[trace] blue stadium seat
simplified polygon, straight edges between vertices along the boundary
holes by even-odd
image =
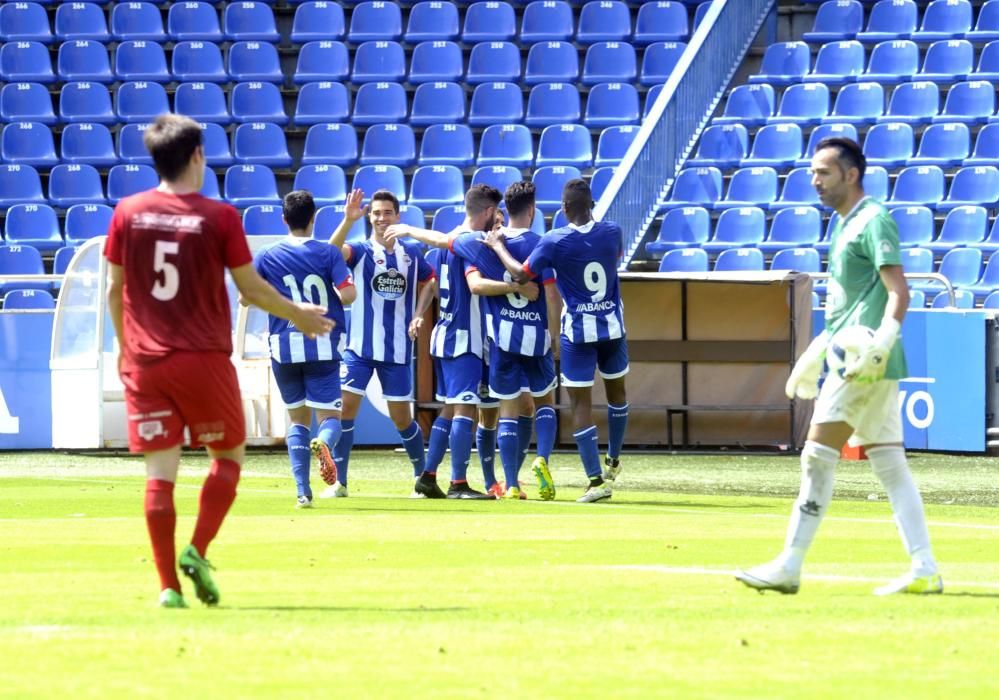
[[[669,200],[663,203],[662,208],[667,209],[697,205],[711,208],[722,197],[722,180],[721,171],[715,167],[694,167],[681,170],[673,184]]]
[[[583,121],[588,127],[597,127],[638,124],[639,120],[639,99],[637,89],[631,83],[602,83],[593,87],[588,94]]]
[[[804,33],[803,40],[811,44],[819,44],[854,39],[863,27],[864,12],[863,7],[858,0],[831,0],[821,4],[816,14],[812,30]]]
[[[294,119],[294,123],[300,126],[323,123],[348,121],[350,116],[350,106],[348,89],[343,83],[337,82],[321,81],[309,83],[301,87],[298,93]]]
[[[473,174],[471,181],[471,185],[482,184],[486,184],[494,187],[501,192],[505,192],[506,188],[514,182],[521,181],[523,177],[519,168],[511,166],[496,165],[494,166],[486,166],[477,168]]]
[[[995,309],[999,308],[999,290],[992,292],[988,294],[983,303],[983,309]],[[988,273],[988,267],[986,271]]]
[[[966,79],[972,73],[974,66],[974,52],[972,44],[965,40],[935,41],[926,51],[922,67],[914,78],[920,80],[928,80],[940,84],[944,84]]]
[[[40,83],[23,82],[19,83],[9,83],[0,88],[0,122],[31,121],[51,125],[57,123],[58,119],[53,110],[52,102],[48,89]]]
[[[124,83],[118,87],[116,95],[118,120],[128,123],[139,122],[153,122],[158,115],[170,112],[166,91],[161,84],[145,81]]]
[[[344,205],[328,205],[319,208],[316,214],[315,230],[323,232],[323,235],[331,235],[343,220],[344,216]],[[346,240],[350,243],[360,243],[366,239],[366,222],[363,217],[353,225],[348,232]]]
[[[451,124],[464,122],[466,114],[465,95],[462,86],[454,82],[437,82],[423,84],[417,87],[412,99],[411,112],[409,122],[415,126],[423,126],[441,124]]]
[[[865,30],[857,34],[857,38],[864,43],[872,43],[888,41],[898,39],[906,39],[917,29],[918,11],[916,4],[913,0],[881,0],[873,6],[868,17],[868,22]]]
[[[888,188],[889,180],[887,171],[884,167],[871,165],[867,167],[862,183],[865,191],[868,195],[877,200],[882,201],[887,200],[888,196]]]
[[[214,170],[210,166],[205,169],[203,184],[199,193],[204,197],[218,201],[222,201],[222,197],[219,186],[218,177]],[[216,127],[219,125],[211,125]]]
[[[591,44],[604,41],[623,42],[629,41],[632,32],[631,23],[631,13],[626,3],[619,0],[603,0],[599,2],[588,2],[583,5],[580,11],[576,41],[581,44]]]
[[[464,178],[460,169],[454,166],[442,165],[418,167],[413,176],[408,201],[425,209],[435,209],[440,207],[463,202],[465,189]]]
[[[905,123],[881,123],[874,126],[868,131],[863,148],[868,164],[895,167],[905,164],[913,155],[914,147],[914,137],[912,127]]]
[[[580,170],[572,166],[545,166],[535,169],[532,175],[532,180],[536,187],[536,205],[542,208],[560,209],[561,205],[562,189],[567,181],[581,177]]]
[[[280,36],[277,30],[273,12],[270,6],[262,2],[243,1],[229,3],[223,11],[222,28],[224,36],[229,41],[248,41],[275,42],[279,41]]]
[[[34,82],[47,84],[55,81],[48,49],[44,44],[37,42],[9,42],[0,46],[0,81],[9,82]],[[9,3],[3,7],[12,7]]]
[[[720,251],[714,265],[714,272],[752,272],[763,271],[764,267],[763,255],[758,248],[728,248]]]
[[[464,72],[464,63],[461,48],[453,41],[436,40],[423,42],[417,45],[413,51],[408,78],[409,84],[420,84],[430,82],[449,82],[460,81]]]
[[[965,160],[965,165],[989,165],[999,161],[999,124],[991,123],[983,127],[977,134],[974,150],[970,157]]]
[[[123,163],[132,164],[143,164],[152,165],[153,161],[143,142],[143,136],[149,125],[135,123],[123,125],[117,135],[117,151],[119,160]]]
[[[948,279],[955,288],[963,288],[975,285],[981,279],[983,256],[982,251],[976,248],[955,248],[944,255],[939,267],[936,271]],[[912,286],[930,293],[941,288],[939,284],[933,281],[916,281]]]
[[[303,3],[298,5],[295,11],[290,37],[292,43],[301,44],[313,41],[343,40],[346,31],[344,11],[340,3],[324,0]]]
[[[812,206],[794,206],[781,209],[776,212],[771,223],[769,234],[765,241],[758,243],[757,247],[765,253],[770,254],[789,249],[809,249],[819,241],[821,234],[821,216],[819,210]],[[772,267],[772,269],[802,269],[800,268],[782,268]]]
[[[342,82],[346,81],[350,73],[350,65],[347,47],[340,41],[310,41],[300,48],[293,80],[297,84],[302,84],[318,81],[325,81]]]
[[[646,95],[643,113],[643,119],[649,117],[653,107],[656,103],[659,96],[665,86],[661,84],[652,86],[648,91]]]
[[[708,271],[708,257],[706,252],[699,248],[686,248],[677,250],[671,250],[665,253],[660,263],[659,272],[666,273],[704,273]]]
[[[641,84],[648,86],[663,84],[667,81],[675,66],[686,49],[686,44],[679,42],[660,42],[649,45],[644,49],[640,79]]]
[[[107,190],[108,200],[113,204],[117,204],[122,198],[157,187],[159,182],[158,176],[152,166],[140,164],[121,164],[111,168],[108,175]]]
[[[735,123],[750,127],[766,123],[767,119],[774,115],[776,101],[774,89],[769,85],[740,85],[730,92],[726,102],[723,115],[714,119],[713,123],[718,124]]]
[[[775,201],[778,193],[778,180],[776,171],[770,167],[748,167],[737,170],[730,180],[728,189],[724,198],[714,203],[713,209],[727,209],[747,207],[758,207],[767,208],[769,204]]]
[[[265,122],[283,125],[288,123],[288,116],[284,111],[281,93],[277,86],[272,83],[251,82],[247,83],[239,83],[232,88],[231,95],[232,120],[238,123]]]
[[[932,122],[962,122],[971,124],[987,122],[996,110],[995,88],[992,82],[976,80],[956,83],[948,92],[943,109],[939,115],[932,118]]]
[[[857,80],[877,82],[884,84],[896,84],[910,80],[918,72],[919,62],[919,54],[917,45],[911,40],[894,40],[881,42],[875,46],[871,53],[867,68]]]
[[[999,201],[999,169],[992,165],[969,166],[959,169],[952,179],[950,188],[946,197],[937,204],[937,210],[948,210],[969,205],[982,205],[991,208]]]
[[[883,86],[876,82],[859,82],[845,85],[839,90],[831,114],[822,121],[833,123],[847,123],[857,125],[871,124],[884,114],[885,103]]]
[[[811,57],[808,45],[800,41],[774,43],[767,47],[761,65],[760,72],[749,77],[750,83],[764,83],[772,85],[782,86],[800,82],[809,71],[811,66]]]
[[[560,82],[574,83],[579,75],[578,53],[574,45],[567,41],[550,41],[537,43],[530,47],[524,71],[524,83],[528,85],[536,85],[541,83]]]
[[[174,112],[188,116],[196,121],[223,124],[227,124],[233,121],[227,107],[225,95],[221,87],[214,83],[194,82],[188,82],[178,85],[174,97]]]
[[[399,83],[389,82],[363,83],[356,93],[352,121],[355,125],[367,125],[380,123],[401,122],[405,120],[407,113],[407,102],[405,90]]]
[[[467,73],[465,82],[472,85],[490,82],[520,82],[521,68],[520,50],[515,44],[505,41],[493,41],[480,43],[473,46],[469,56]],[[494,4],[484,2],[476,4]]]
[[[801,158],[803,146],[802,132],[798,124],[776,124],[764,126],[755,135],[749,157],[742,161],[742,165],[747,167],[764,166],[780,167],[793,165],[796,160]]]
[[[430,1],[420,2],[413,6],[409,13],[404,40],[409,43],[417,43],[425,41],[456,41],[460,35],[458,10],[453,2]]]
[[[516,19],[512,4],[505,2],[475,2],[469,6],[465,13],[462,35],[462,41],[467,44],[478,44],[484,42],[509,42],[516,37]]]
[[[686,166],[693,167],[714,166],[722,169],[726,169],[738,166],[740,162],[748,156],[749,150],[749,139],[746,127],[740,124],[724,124],[710,126],[702,132],[695,156],[687,160]]]
[[[380,164],[397,166],[401,168],[407,168],[416,163],[416,153],[415,136],[411,127],[404,124],[380,124],[369,127],[365,134],[360,157],[360,165],[376,165]]]
[[[56,212],[47,204],[19,204],[11,207],[5,212],[4,237],[8,245],[26,245],[31,246],[44,253],[53,252],[64,244]]]
[[[510,124],[521,122],[524,117],[524,105],[520,87],[516,84],[504,82],[495,82],[479,84],[474,90],[469,111],[468,123],[472,126],[487,126],[497,124]]]
[[[101,42],[107,42],[110,38],[103,10],[96,4],[89,2],[64,2],[57,7],[54,20],[54,34],[60,41],[73,40],[89,40]]]
[[[174,47],[171,62],[171,70],[175,80],[182,81],[225,83],[230,81],[229,75],[224,65],[221,51],[217,44],[198,40],[178,42]]]
[[[923,205],[933,207],[944,198],[944,178],[942,170],[937,166],[910,166],[900,171],[896,179],[891,198],[885,204],[890,207]]]
[[[54,206],[62,208],[68,208],[78,205],[91,205],[102,204],[106,201],[103,193],[100,175],[94,166],[82,164],[61,164],[54,167],[50,173],[48,184],[48,202]],[[67,236],[69,235],[68,222],[67,224]]]
[[[780,196],[769,208],[775,210],[791,207],[813,206],[818,207],[822,206],[811,181],[812,176],[810,167],[798,167],[787,173]]]
[[[232,44],[229,49],[228,56],[228,73],[233,81],[256,81],[282,83],[284,79],[281,69],[277,49],[273,44],[260,42],[240,41]]]
[[[227,167],[233,164],[234,160],[230,149],[229,140],[225,131],[221,125],[213,123],[202,123],[204,149],[206,158],[206,163],[209,168],[218,167]]]
[[[824,83],[803,83],[789,86],[783,93],[776,115],[768,120],[769,123],[794,123],[802,125],[813,125],[818,124],[829,114],[830,98],[829,88]]]
[[[549,126],[542,131],[539,141],[536,162],[537,167],[548,165],[570,165],[582,169],[589,168],[592,164],[592,139],[588,128],[577,124],[562,124]]]
[[[850,138],[851,140],[858,141],[858,136],[856,127],[849,123],[827,123],[815,127],[811,132],[805,150],[801,158],[794,162],[796,167],[809,167],[817,145],[822,140],[829,137],[839,137]]]
[[[886,113],[878,118],[878,122],[905,122],[911,124],[920,124],[929,123],[939,112],[939,91],[935,83],[924,81],[904,83],[896,87],[892,93]]]
[[[593,85],[606,82],[620,82],[633,83],[637,76],[637,62],[635,50],[630,44],[614,41],[612,42],[598,42],[588,47],[585,57],[582,75],[582,83],[586,85]]]
[[[64,123],[83,122],[114,124],[117,120],[113,110],[110,93],[106,86],[99,83],[81,82],[71,82],[63,85],[60,93],[59,108],[60,118]]]
[[[966,124],[958,122],[931,124],[922,134],[917,154],[908,161],[907,165],[937,165],[945,167],[960,165],[969,156],[970,148],[970,133]]]
[[[167,38],[160,11],[152,2],[137,2],[131,1],[116,4],[111,11],[110,20],[110,29],[112,37],[117,41],[138,40],[143,40],[155,42],[165,42]]]
[[[274,205],[279,205],[281,201],[278,193],[276,180],[272,170],[268,166],[254,165],[233,165],[226,170],[224,185],[224,199],[235,207],[242,208],[257,204]]]
[[[40,251],[31,246],[13,245],[0,245],[0,275],[39,275],[44,274],[44,267]],[[47,290],[51,287],[49,282],[11,282],[0,284],[0,294],[4,294],[15,289],[28,289]]]
[[[475,144],[471,130],[466,125],[458,124],[442,123],[429,126],[424,132],[421,141],[419,157],[419,165],[453,165],[460,168],[470,167],[475,159]]]
[[[368,198],[375,190],[386,189],[396,195],[400,202],[406,201],[405,181],[402,170],[396,166],[386,165],[370,165],[359,167],[355,172],[351,189],[361,189]]]
[[[169,9],[167,19],[167,32],[170,38],[177,42],[195,41],[206,42],[223,42],[223,37],[218,14],[213,6],[209,2],[200,1],[196,2],[173,2]]]
[[[344,204],[346,197],[346,181],[345,174],[342,168],[336,165],[310,165],[300,167],[296,172],[293,189],[297,190],[304,189],[312,193],[318,207],[334,204]]]
[[[528,97],[527,110],[524,121],[530,127],[542,127],[554,124],[575,123],[580,121],[581,114],[579,93],[575,85],[568,83],[545,83],[533,87]]]
[[[525,168],[530,167],[534,159],[533,143],[530,131],[527,127],[517,124],[495,124],[486,128],[481,136],[477,161],[478,166],[512,166],[518,168]]]
[[[898,230],[900,246],[906,248],[924,246],[932,240],[934,233],[934,222],[932,210],[924,206],[913,206],[909,207],[899,207],[891,209],[890,213],[896,223]]]
[[[18,122],[4,125],[0,145],[0,159],[9,163],[15,163],[47,169],[57,164],[59,160],[56,154],[53,136],[50,127],[40,123],[30,122]]]
[[[4,293],[3,300],[3,310],[51,310],[55,308],[55,300],[49,291],[33,289],[14,289]]]
[[[988,219],[986,209],[981,206],[968,205],[955,207],[948,212],[940,230],[939,236],[930,242],[922,245],[931,249],[935,255],[942,255],[949,251],[959,247],[971,246],[984,240],[988,229]]]
[[[421,228],[425,228],[426,224],[426,216],[424,212],[421,208],[411,204],[400,204],[399,211],[401,223]]]
[[[93,41],[82,40],[78,41],[67,41],[60,45],[57,56],[57,73],[61,81],[84,81],[110,83],[114,81],[107,49],[103,43]]]
[[[982,242],[974,244],[974,247],[987,252],[992,252],[999,251],[999,224],[998,219],[993,221],[993,224],[990,229],[988,237]]]
[[[991,41],[999,39],[999,0],[987,0],[981,6],[974,29],[966,34],[964,37],[973,42]]]
[[[9,42],[21,42],[30,41],[48,44],[54,40],[46,10],[41,4],[33,2],[8,2],[0,6],[0,41]]]
[[[950,308],[965,309],[973,309],[975,306],[975,295],[970,289],[954,289],[954,303],[952,307],[948,291],[941,291],[934,296],[929,308],[938,309]]]
[[[139,81],[168,82],[172,80],[167,64],[164,50],[159,43],[143,40],[136,41],[126,41],[119,44],[115,51],[115,74],[118,80],[125,81]]]
[[[638,132],[639,127],[632,125],[606,127],[602,130],[598,139],[597,151],[594,160],[594,167],[602,169],[608,166],[615,166],[620,163]],[[595,200],[597,198],[596,191],[591,184]]]
[[[919,30],[912,34],[913,40],[923,42],[948,40],[962,37],[972,29],[972,6],[968,0],[933,0],[926,7],[922,15],[922,20]]]
[[[999,298],[999,256],[991,255],[989,258],[981,277],[975,284],[969,285],[962,290],[977,297],[985,297],[985,308],[997,308],[996,301],[993,297]]]
[[[18,203],[45,203],[45,198],[42,192],[41,181],[36,169],[32,166],[16,164],[17,165],[6,164],[8,165],[0,165],[0,207],[6,208]]]
[[[404,52],[402,45],[393,41],[366,41],[355,50],[351,80],[355,83],[386,82],[400,82],[406,78],[406,68]]]
[[[283,128],[276,123],[245,123],[236,128],[233,137],[233,155],[237,163],[255,164],[264,165],[274,168],[291,167],[292,159],[288,151]]]
[[[637,14],[632,44],[639,46],[645,46],[657,42],[668,42],[685,41],[689,34],[687,10],[683,4],[678,2],[646,2],[640,6]]]
[[[108,167],[118,164],[118,159],[115,153],[111,134],[107,126],[101,124],[87,123],[68,124],[63,130],[61,140],[62,162],[73,164],[85,164],[97,167]]]
[[[316,124],[310,127],[306,136],[301,162],[303,166],[312,164],[319,165],[325,164],[346,167],[354,165],[357,161],[358,155],[358,143],[356,130],[351,125],[335,123],[331,124]]]
[[[520,40],[522,44],[529,44],[548,41],[570,41],[575,33],[575,24],[571,8],[569,4],[560,0],[548,1],[537,0],[528,4],[523,13],[521,25]]]
[[[373,41],[398,41],[402,36],[403,30],[401,10],[397,3],[389,2],[360,2],[353,9],[348,36],[348,40],[353,43],[357,43]]]
[[[829,85],[840,85],[853,82],[864,72],[865,64],[865,53],[863,45],[859,41],[845,40],[826,44],[820,47],[815,64],[811,72],[804,76],[803,80],[807,83],[823,83]]]
[[[665,214],[656,240],[646,244],[646,250],[653,255],[661,255],[669,250],[684,248],[698,247],[709,239],[711,224],[710,214],[702,207],[695,207],[691,206],[672,209]]]
[[[903,270],[907,274],[917,274],[934,272],[933,265],[933,252],[927,248],[912,247],[912,248],[903,248],[900,254]],[[916,283],[910,283],[913,287]]]
[[[242,223],[246,235],[284,235],[289,231],[284,221],[282,207],[274,205],[252,205],[243,210]]]
[[[457,227],[462,225],[466,215],[466,211],[464,205],[459,204],[439,207],[434,213],[431,226],[432,230],[444,233],[450,232]]]
[[[979,55],[979,60],[975,69],[968,77],[973,80],[986,80],[995,81],[999,80],[999,40],[993,40],[984,46]],[[996,1],[997,14],[999,14],[999,0]]]
[[[776,251],[770,265],[771,271],[792,271],[808,273],[818,273],[822,271],[820,255],[815,248],[794,248]],[[813,308],[820,306],[813,300]],[[818,293],[813,292],[816,298]]]

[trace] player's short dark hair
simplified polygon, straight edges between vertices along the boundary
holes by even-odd
[[[588,183],[584,179],[576,178],[570,180],[563,186],[562,199],[567,208],[571,209],[575,212],[583,212],[588,211],[593,208],[593,203],[592,192]]]
[[[162,114],[143,133],[143,143],[153,160],[156,171],[162,179],[170,181],[177,179],[188,165],[194,152],[203,142],[202,130],[199,124],[188,117],[174,114]]]
[[[503,197],[499,190],[489,185],[479,183],[472,186],[466,193],[464,201],[466,213],[473,214],[478,214],[491,207],[497,207],[500,203]]]
[[[859,172],[858,180],[862,180],[866,171],[866,158],[859,144],[852,139],[845,137],[828,137],[819,141],[815,148],[816,152],[825,148],[835,148],[838,153],[838,160],[844,172],[851,168],[857,168]]]
[[[315,215],[316,207],[313,196],[308,190],[294,190],[286,195],[283,200],[283,216],[290,230],[305,230]]]
[[[400,204],[398,199],[394,193],[386,189],[381,189],[374,192],[371,198],[372,202],[377,201],[387,201],[392,203],[395,213],[400,213]]]
[[[521,180],[510,184],[507,188],[504,195],[504,199],[507,211],[511,217],[520,216],[529,212],[535,207],[536,195],[536,188],[532,181],[526,180]]]

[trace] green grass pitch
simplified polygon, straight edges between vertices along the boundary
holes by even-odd
[[[611,503],[575,504],[584,482],[573,454],[555,455],[556,503],[409,501],[408,463],[393,451],[355,453],[349,500],[321,501],[313,511],[294,511],[294,491],[283,452],[250,456],[234,509],[209,553],[223,597],[217,610],[201,607],[187,584],[188,611],[154,608],[158,590],[142,516],[142,462],[131,457],[40,453],[0,455],[0,698],[371,698],[380,697],[513,698],[999,698],[999,497],[995,461],[931,455],[913,457],[914,470],[926,496],[931,533],[947,589],[943,596],[876,598],[871,589],[904,571],[907,564],[884,497],[865,463],[839,465],[836,498],[807,563],[799,595],[757,594],[732,580],[732,569],[762,562],[778,552],[799,474],[795,458],[726,455],[629,457]],[[205,457],[186,455],[177,495],[179,544],[190,537]]]

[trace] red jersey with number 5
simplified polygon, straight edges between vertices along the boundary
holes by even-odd
[[[116,207],[109,227],[105,255],[110,262],[122,266],[124,271],[124,310],[125,358],[139,364],[156,360],[176,351],[214,351],[232,354],[230,305],[225,284],[224,269],[247,265],[252,259],[238,212],[232,206],[196,194],[180,195],[150,190],[121,200]]]

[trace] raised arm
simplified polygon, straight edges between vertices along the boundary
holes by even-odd
[[[487,246],[494,251],[515,282],[522,283],[528,282],[532,276],[523,269],[523,264],[515,259],[505,247],[504,239],[502,235],[496,231],[491,231],[483,240],[483,244]]]
[[[254,268],[253,264],[249,263],[229,270],[242,298],[248,303],[258,307],[270,314],[290,320],[302,333],[309,337],[326,334],[333,329],[333,321],[325,317],[326,308],[306,303],[294,303],[283,296],[261,277]]]
[[[539,295],[538,285],[532,281],[524,284],[489,279],[482,276],[478,270],[470,270],[465,277],[471,292],[479,296],[503,296],[507,294],[518,294],[526,298],[530,301],[535,301]]]
[[[353,284],[349,284],[337,289],[337,292],[340,298],[341,305],[345,307],[350,306],[355,301],[357,293],[356,286]]]
[[[386,240],[390,241],[402,238],[407,237],[434,248],[447,249],[449,246],[449,235],[431,230],[421,229],[405,224],[395,224],[387,228],[385,235]]]
[[[345,260],[350,260],[351,250],[345,243],[350,230],[358,220],[362,219],[367,214],[368,206],[362,206],[364,195],[362,189],[354,189],[348,195],[345,206],[344,216],[339,225],[329,239],[329,244],[339,247]]]

